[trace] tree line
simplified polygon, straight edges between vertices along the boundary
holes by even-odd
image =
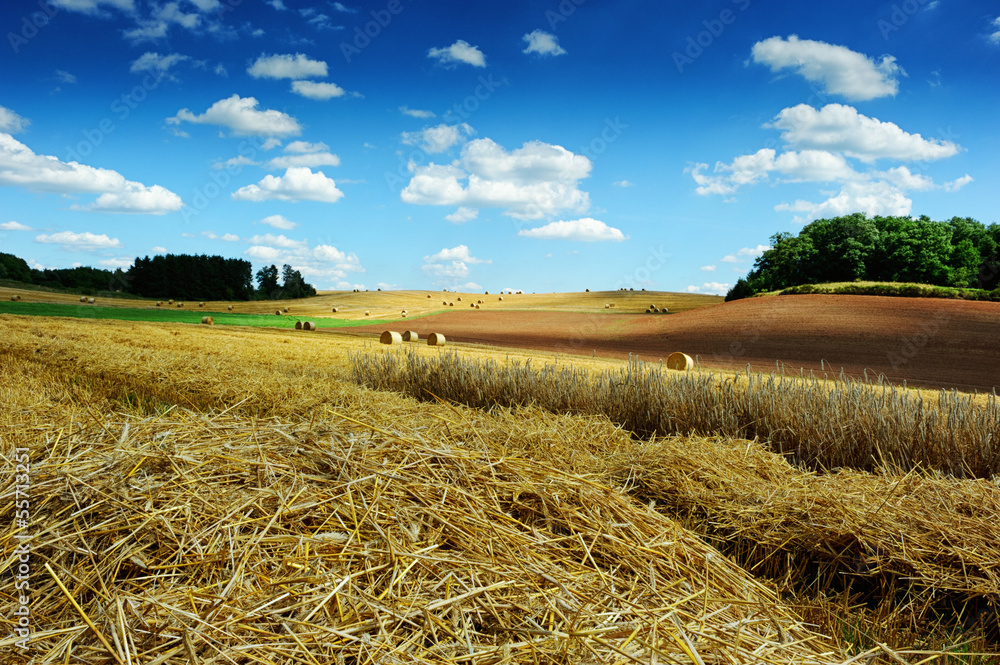
[[[868,216],[861,212],[850,215],[817,220],[805,226],[796,236],[782,231],[770,237],[771,247],[756,259],[753,269],[736,283],[726,296],[727,301],[751,296],[757,293],[806,284],[861,281],[922,283],[937,286],[993,290],[1000,286],[1000,224],[985,225],[971,218],[954,217],[946,221],[935,221],[923,215],[919,218]]]
[[[302,298],[316,295],[316,288],[305,281],[300,271],[286,264],[280,273],[275,265],[263,268],[254,275],[251,262],[240,259],[229,259],[219,256],[171,254],[137,258],[128,270],[108,270],[89,267],[78,267],[66,269],[33,269],[22,259],[12,254],[0,253],[0,278],[48,288],[91,294],[116,291],[147,298],[171,298],[185,300],[225,300],[229,301]]]

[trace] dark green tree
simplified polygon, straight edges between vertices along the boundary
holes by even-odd
[[[271,266],[262,268],[256,273],[255,278],[257,282],[257,293],[264,298],[270,298],[275,297],[278,293],[279,288],[278,283],[278,270],[276,266],[272,264]]]

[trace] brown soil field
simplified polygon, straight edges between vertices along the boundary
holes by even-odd
[[[697,357],[704,367],[739,370],[747,368],[768,372],[782,367],[786,373],[813,372],[835,375],[841,372],[857,377],[882,375],[892,383],[926,387],[989,391],[1000,386],[1000,345],[995,338],[1000,327],[1000,303],[893,297],[823,295],[798,295],[743,300],[666,315],[517,311],[457,311],[398,321],[398,330],[414,330],[423,337],[432,332],[443,333],[449,341],[618,358],[637,353],[641,359],[655,362],[678,350]],[[381,332],[386,326],[368,326],[349,329],[353,333]]]

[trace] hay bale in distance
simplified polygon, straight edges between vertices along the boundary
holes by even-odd
[[[280,310],[276,310],[275,313],[276,316],[280,316],[282,315],[282,311]]]
[[[169,305],[174,305],[174,300],[172,299],[171,298],[168,302]]]
[[[317,327],[315,323],[311,321],[306,321],[302,323],[302,329],[305,331],[316,331]]]
[[[463,298],[459,297],[458,296],[457,301],[461,302],[463,300],[461,299]]]
[[[206,316],[201,319],[202,324],[209,325],[214,325],[214,318],[211,316]]]
[[[295,329],[298,330],[302,330],[303,325],[301,321],[296,321],[295,325]]]
[[[233,310],[233,306],[231,305],[229,305],[228,308],[229,311],[232,311]]]
[[[472,308],[476,306],[475,303],[470,303],[470,308]]]
[[[80,302],[84,302],[84,304],[87,300],[87,297],[85,296],[81,296],[79,300]]]
[[[646,314],[648,314],[652,313],[652,310],[648,308],[645,311]]]
[[[442,304],[443,306],[447,306],[448,305],[448,301],[442,301]]]
[[[339,309],[337,307],[333,307],[332,310],[333,313],[338,313]]]
[[[604,309],[609,309],[611,305],[606,303],[604,307],[606,308]]]
[[[205,302],[199,302],[199,307],[203,307],[205,306]]]
[[[156,307],[161,307],[162,305],[162,301],[157,301],[156,303]]]
[[[368,310],[365,311],[365,316],[370,316],[370,311]]]
[[[391,345],[396,344],[401,344],[403,340],[401,334],[397,332],[388,330],[381,333],[380,339],[380,343],[385,344]]]
[[[89,298],[88,300],[88,304],[93,304],[96,302],[94,298]]]
[[[431,333],[428,337],[428,345],[435,346],[441,346],[445,345],[446,340],[443,334],[437,333]]]
[[[503,301],[503,297],[501,296],[499,296],[498,299],[498,301]]]
[[[417,332],[413,331],[404,331],[402,334],[402,339],[404,342],[413,341],[419,341],[419,336]]]
[[[287,313],[288,311],[289,313],[289,309],[288,307],[284,307],[283,311]]]
[[[587,288],[586,287],[585,292],[589,293],[591,291],[589,290],[591,289]]]
[[[689,356],[681,352],[673,352],[668,357],[666,363],[668,369],[687,371],[694,368],[694,360]]]
[[[449,302],[448,305],[450,306],[454,306],[454,302]]]
[[[20,300],[20,296],[16,294],[15,295],[11,295],[10,300],[14,302],[18,301]]]
[[[481,308],[482,307],[478,304],[476,304],[475,306],[475,310],[476,308],[477,310]]]
[[[429,294],[427,294],[427,298],[430,299],[431,297],[431,295]]]
[[[178,302],[176,306],[179,308],[183,307],[183,302]]]

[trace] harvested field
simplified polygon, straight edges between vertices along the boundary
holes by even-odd
[[[435,330],[444,333],[449,340],[556,352],[626,358],[632,353],[653,362],[678,350],[696,357],[703,367],[743,370],[748,363],[753,369],[770,372],[780,363],[789,374],[804,371],[838,373],[842,370],[853,377],[884,375],[888,381],[929,387],[989,391],[1000,386],[1000,347],[994,341],[1000,321],[999,303],[862,296],[800,295],[749,299],[657,317],[556,312],[447,312],[422,318],[412,328],[422,335]],[[351,330],[375,332],[361,326]]]

